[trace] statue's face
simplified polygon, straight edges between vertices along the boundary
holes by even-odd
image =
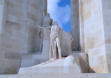
[[[54,25],[55,27],[61,29],[58,24],[58,22],[55,22]]]
[[[56,25],[55,23],[56,28],[60,28],[57,22]]]
[[[58,26],[58,22],[53,23]]]

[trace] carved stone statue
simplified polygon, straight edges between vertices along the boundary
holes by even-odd
[[[62,57],[61,52],[61,43],[60,38],[61,40],[60,36],[61,38],[60,30],[61,32],[61,28],[59,27],[57,22],[55,22],[54,26],[53,24],[51,28],[50,39],[50,45],[49,54],[49,58],[56,58],[54,59],[59,58],[61,58]]]

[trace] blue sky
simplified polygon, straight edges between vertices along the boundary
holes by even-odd
[[[48,0],[48,12],[50,13],[51,19],[52,17],[54,21],[58,21],[60,26],[61,26],[61,28],[68,32],[72,31],[71,30],[70,25],[71,27],[70,19],[71,21],[70,8],[70,0]]]
[[[59,1],[58,6],[62,7],[63,5],[63,7],[67,5],[71,6],[70,5],[70,0],[60,0],[60,3]]]

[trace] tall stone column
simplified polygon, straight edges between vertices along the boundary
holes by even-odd
[[[3,30],[2,29],[4,25],[4,22],[7,20],[5,19],[4,18],[6,9],[5,11],[6,7],[5,9],[5,0],[0,0],[0,50],[2,50],[2,39],[1,35],[2,37],[2,32]],[[5,59],[5,52],[1,51],[0,52],[0,74],[3,73],[4,73],[5,68],[4,64],[5,66],[5,61],[4,63]]]
[[[46,14],[47,16],[47,0],[43,0],[43,8],[44,12],[43,10],[45,16]]]
[[[71,0],[71,33],[74,40],[73,46],[73,50],[76,51],[80,50],[80,42],[79,44],[80,40],[80,35],[79,31],[80,33],[79,28],[79,14],[78,7],[79,9],[78,0]]]
[[[107,57],[108,61],[107,59],[108,63],[108,68],[110,73],[111,71],[111,59],[110,61],[111,57],[111,0],[102,0],[103,2],[102,1],[103,11],[104,24],[105,36],[105,42],[107,54]]]
[[[87,54],[88,52],[89,61],[89,65],[92,71],[99,73],[107,73],[108,71],[107,61],[106,56],[105,39],[104,32],[103,17],[102,8],[102,0],[79,0],[79,5],[80,5],[79,9],[80,27],[80,32],[81,36],[80,37],[84,46],[83,46],[84,48],[84,50]]]

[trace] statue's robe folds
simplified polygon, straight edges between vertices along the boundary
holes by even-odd
[[[61,28],[59,26],[55,25],[53,25],[51,29],[50,40],[50,47],[49,54],[49,58],[61,58],[62,57],[61,54],[61,43],[60,38],[61,40],[61,33],[60,35]]]

